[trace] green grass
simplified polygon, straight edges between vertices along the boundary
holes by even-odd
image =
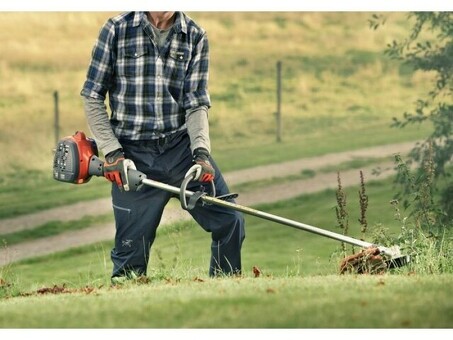
[[[48,172],[37,170],[26,170],[22,168],[17,168],[14,172],[7,174],[0,178],[0,218],[8,218],[74,203],[105,197],[109,197],[111,185],[104,179],[93,177],[89,182],[82,185],[77,185],[55,181],[52,177],[51,168]],[[304,157],[311,157],[331,152],[339,152],[358,147],[348,144],[342,147],[337,147],[336,142],[328,139],[313,148],[307,147],[301,155],[295,154],[294,150],[297,149],[293,144],[285,142],[277,144],[261,145],[261,149],[269,151],[263,154],[255,147],[251,147],[240,152],[241,157],[236,157],[238,151],[221,153],[216,158],[217,162],[226,165],[222,169],[223,173],[249,167],[259,164],[263,165],[276,162],[280,160],[292,160]],[[267,185],[271,180],[273,183],[306,178],[309,178],[314,175],[313,171],[307,170],[300,174],[288,177],[247,183],[246,185],[241,185],[241,192]],[[357,168],[372,164],[382,159],[357,159],[342,163],[332,167],[326,167],[316,170],[322,172],[333,171]],[[360,147],[373,146],[364,142]],[[326,145],[330,140],[333,145]]]
[[[14,172],[5,175],[0,178],[0,218],[7,218],[39,211],[82,201],[105,197],[109,197],[111,186],[109,182],[103,178],[93,178],[87,183],[80,185],[65,183],[57,181],[52,178],[52,170],[49,166],[49,171],[47,172],[36,170],[35,171],[16,168]]]
[[[24,297],[0,301],[0,326],[10,328],[151,328],[156,329],[173,328],[177,329],[190,328],[236,328],[240,329],[251,328],[302,328],[375,328],[379,329],[394,328],[450,328],[453,315],[453,303],[450,299],[452,276],[397,276],[386,275],[380,276],[343,277],[339,276],[317,276],[305,278],[260,278],[226,279],[196,281],[188,280],[151,283],[147,285],[126,287],[122,289],[103,288],[84,293]]]
[[[387,158],[365,158],[359,157],[348,161],[342,162],[338,164],[334,165],[325,166],[318,169],[316,171],[311,169],[305,169],[296,174],[279,177],[274,177],[261,180],[252,181],[230,186],[231,191],[239,191],[242,193],[265,187],[271,185],[275,185],[300,180],[306,180],[315,177],[317,173],[334,173],[354,169],[359,169],[365,166],[376,165],[382,164],[384,162],[390,160]]]
[[[280,276],[302,276],[335,274],[339,269],[340,243],[334,240],[258,218],[250,215],[246,215],[246,238],[243,249],[243,263],[245,275],[250,275],[253,266],[258,266],[265,275]],[[109,256],[112,240],[46,256],[20,261],[3,270],[16,277],[18,287],[23,290],[27,290],[34,285],[47,285],[76,282],[80,284],[94,282],[107,282],[110,274],[111,266]],[[176,223],[175,225],[159,228],[157,238],[151,252],[151,263],[149,267],[149,276],[158,278],[167,277],[178,279],[197,276],[206,277],[209,260],[210,239],[209,234],[205,232],[191,220]],[[303,195],[297,198],[273,204],[257,206],[257,209],[341,234],[342,230],[337,225],[335,214],[336,199],[334,190],[328,190],[310,195]],[[367,183],[367,192],[370,197],[368,217],[369,228],[368,237],[372,238],[374,228],[378,228],[383,225],[389,228],[389,233],[398,233],[400,225],[393,218],[394,211],[388,202],[392,199],[391,190],[391,180]],[[350,226],[349,236],[362,237],[357,220],[359,217],[358,186],[344,189],[348,199]],[[352,248],[347,249],[352,252]]]
[[[358,157],[348,161],[343,162],[334,166],[326,166],[319,169],[320,173],[339,172],[344,171],[352,169],[359,169],[366,166],[375,165],[379,165],[385,162],[387,162],[392,159],[388,157],[372,158],[368,158]]]
[[[231,192],[238,192],[243,193],[248,192],[271,185],[274,185],[291,182],[291,181],[307,179],[312,178],[316,175],[315,171],[307,169],[300,172],[300,173],[292,175],[288,175],[284,177],[274,177],[268,178],[261,180],[252,181],[235,185],[230,186]]]
[[[10,246],[19,243],[57,235],[65,232],[83,229],[86,228],[91,227],[96,224],[111,222],[113,221],[113,217],[111,213],[107,215],[85,216],[80,219],[73,221],[61,222],[63,221],[52,221],[36,227],[30,230],[24,230],[12,233],[4,234],[0,236],[0,239],[5,245]]]
[[[414,141],[414,147],[416,141],[424,138],[427,134],[427,127],[408,127],[404,129],[387,129],[388,124],[384,122],[381,128],[374,126],[361,126],[356,129],[350,128],[340,131],[336,128],[311,128],[314,132],[310,134],[298,133],[287,137],[283,136],[283,141],[278,144],[273,136],[264,139],[257,136],[252,140],[243,142],[239,145],[235,145],[234,141],[226,140],[212,140],[214,158],[224,172],[293,160],[352,150],[356,150],[373,146]]]
[[[113,241],[103,242],[14,263],[0,269],[0,296],[9,297],[0,299],[0,327],[9,328],[252,328],[440,328],[451,326],[453,308],[449,296],[453,280],[452,274],[434,274],[419,273],[408,267],[382,275],[338,275],[341,244],[337,241],[246,215],[246,238],[243,249],[243,278],[210,279],[207,275],[210,242],[209,235],[192,221],[182,222],[160,228],[152,251],[148,275],[150,282],[127,284],[119,288],[110,287],[109,280],[111,265],[109,254]],[[335,194],[332,189],[273,204],[259,205],[257,209],[339,233],[335,217]],[[386,226],[388,235],[397,235],[401,226],[394,218],[394,211],[390,205],[392,180],[370,181],[366,185],[370,208],[367,217],[369,228],[367,239],[372,238],[373,232]],[[357,198],[358,186],[344,188],[347,197],[351,237],[361,237],[360,228],[357,222],[359,212]],[[67,293],[42,295],[38,293],[41,288],[65,288]],[[253,265],[261,269],[261,275],[255,279],[252,270]],[[27,318],[19,317],[26,312]],[[111,313],[120,309],[122,313]]]

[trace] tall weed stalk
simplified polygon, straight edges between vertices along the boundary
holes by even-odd
[[[398,245],[404,253],[411,255],[412,260],[408,268],[415,273],[424,274],[430,274],[453,273],[453,221],[445,221],[445,214],[435,200],[434,178],[435,174],[432,147],[428,145],[425,151],[422,161],[422,172],[413,173],[406,162],[404,162],[400,155],[395,155],[395,161],[397,173],[396,182],[402,186],[403,190],[390,202],[394,210],[395,219],[401,224],[400,233],[394,237],[390,237],[385,229],[381,227],[375,233],[374,237],[376,242],[387,246]]]
[[[337,172],[337,184],[338,186],[336,192],[336,196],[337,206],[335,207],[337,223],[338,223],[338,227],[342,229],[344,235],[348,235],[349,223],[349,214],[347,210],[347,197],[342,185],[341,180],[340,174],[341,173]],[[343,241],[341,244],[342,251],[345,256],[346,253],[346,246]]]

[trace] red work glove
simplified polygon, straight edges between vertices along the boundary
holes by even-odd
[[[126,178],[127,174],[125,172],[127,170],[124,164],[125,159],[124,154],[120,148],[116,150],[111,152],[107,154],[105,159],[104,166],[104,177],[113,183],[116,183],[119,189],[123,192],[123,182]]]
[[[200,175],[194,180],[197,180],[201,182],[209,182],[214,180],[215,174],[215,170],[212,166],[209,160],[209,151],[203,148],[196,148],[193,153],[194,157],[194,163],[200,165],[202,170],[201,171]]]

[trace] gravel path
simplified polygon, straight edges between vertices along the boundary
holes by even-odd
[[[394,174],[391,156],[397,153],[404,155],[412,149],[415,142],[388,145],[303,159],[231,172],[224,175],[230,186],[262,179],[284,177],[290,175],[299,174],[304,170],[317,170],[323,167],[337,165],[341,163],[359,158],[373,158],[389,157],[389,161],[379,165],[381,172],[379,178],[384,178]],[[109,223],[94,226],[81,230],[71,231],[61,234],[15,245],[1,248],[0,253],[0,266],[22,259],[43,255],[70,248],[106,240],[112,240],[114,236],[114,226]],[[0,220],[0,235],[22,230],[31,229],[48,222],[57,220],[64,221],[76,220],[84,216],[102,214],[112,212],[110,197],[52,209],[19,217]],[[292,198],[300,195],[337,187],[337,172],[316,174],[313,178],[266,186],[249,192],[240,193],[236,203],[243,205],[250,206],[262,203],[270,203]],[[161,224],[165,225],[178,220],[189,219],[190,215],[176,204],[170,203],[165,210]],[[359,184],[359,170],[341,171],[341,180],[344,187]],[[361,168],[366,181],[377,177],[371,173],[378,165]]]

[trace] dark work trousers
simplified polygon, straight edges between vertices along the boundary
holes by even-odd
[[[116,226],[115,245],[111,252],[113,267],[112,277],[129,275],[132,271],[140,275],[146,275],[152,245],[154,241],[164,208],[174,194],[145,185],[137,192],[121,192],[116,185],[112,183],[112,200]],[[226,208],[214,205],[208,205],[198,202],[194,208],[188,211],[198,224],[206,231],[211,233],[211,257],[209,271],[211,277],[221,274],[241,274],[241,248],[245,235],[243,215],[239,212]],[[165,140],[155,141],[121,141],[126,158],[131,159],[135,164],[138,170],[146,174],[148,178],[174,186],[180,187],[186,173],[193,164],[189,138],[186,131],[182,131]],[[228,194],[229,190],[220,171],[212,158],[211,162],[216,172],[214,181],[217,195]],[[192,180],[186,189],[197,192],[203,184]],[[211,184],[204,184],[208,193]]]

